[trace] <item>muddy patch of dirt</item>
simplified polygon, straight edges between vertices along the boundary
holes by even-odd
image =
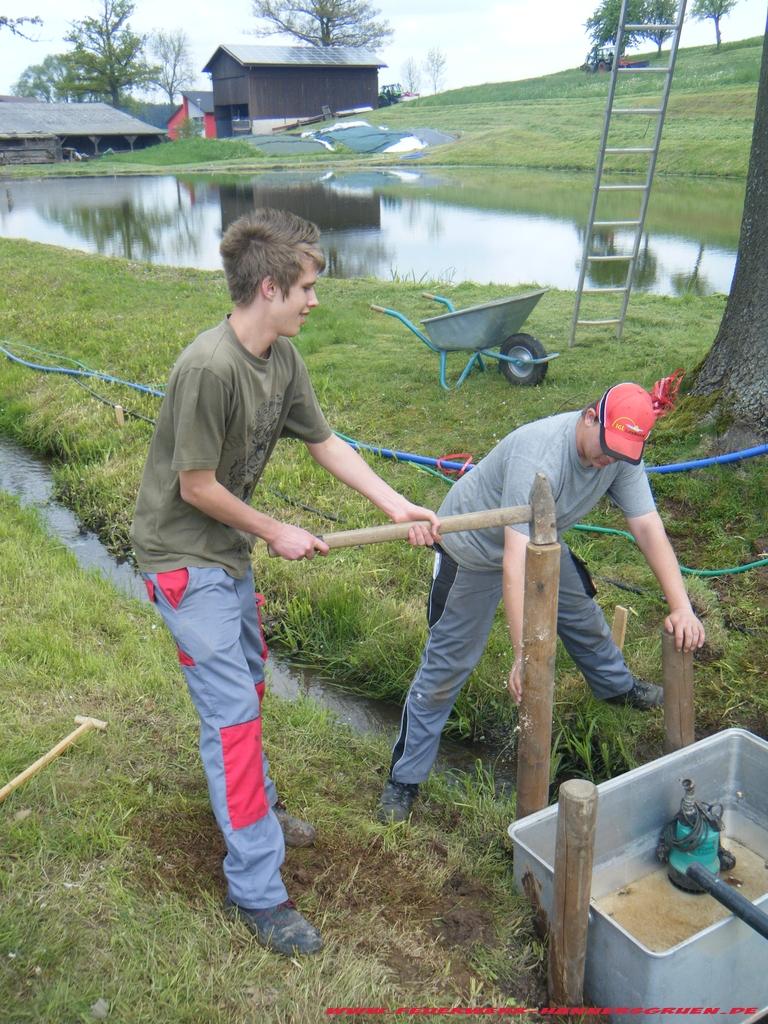
[[[430,930],[448,946],[470,946],[477,943],[487,945],[493,942],[495,935],[492,915],[489,908],[490,895],[485,888],[461,875],[454,875],[444,886],[438,903],[437,912],[431,923]]]
[[[136,842],[142,844],[149,851],[151,859],[138,869],[137,883],[142,888],[153,891],[160,887],[183,895],[193,904],[198,903],[201,892],[215,892],[223,894],[225,890],[222,861],[227,850],[208,803],[185,808],[182,813],[169,810],[139,814],[133,819],[131,828]]]

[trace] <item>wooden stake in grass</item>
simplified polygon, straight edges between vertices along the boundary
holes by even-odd
[[[693,696],[693,653],[676,650],[674,634],[664,631],[662,635],[662,665],[664,696],[664,727],[665,731],[664,752],[669,753],[695,742],[695,718]]]
[[[115,404],[114,409],[116,422],[119,427],[123,427],[125,423],[124,408],[119,404]]]
[[[618,604],[615,608],[612,626],[612,637],[619,650],[623,650],[626,632],[628,613],[628,609]]]
[[[105,731],[108,723],[91,717],[81,716],[76,716],[75,721],[79,726],[35,762],[0,789],[0,803],[4,800],[10,793],[56,758],[72,745],[85,733],[94,729]]]
[[[549,941],[548,992],[550,1001],[561,1006],[581,1006],[583,1001],[583,983],[587,945],[588,917],[591,886],[597,806],[597,787],[587,780],[575,779],[564,782],[560,787],[559,794],[553,900]]]
[[[555,506],[549,482],[543,474],[538,473],[531,494],[531,538],[526,549],[523,631],[523,690],[519,713],[519,729],[516,815],[519,819],[548,805],[550,763],[558,594],[560,562],[560,545],[557,541]]]

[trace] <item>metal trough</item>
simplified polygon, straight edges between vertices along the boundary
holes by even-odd
[[[665,870],[654,857],[661,828],[679,810],[682,778],[694,778],[699,799],[724,803],[725,844],[737,855],[737,866],[724,876],[757,906],[768,911],[768,743],[745,730],[729,729],[598,785],[598,807],[584,991],[586,1005],[628,1009],[610,1015],[615,1024],[627,1024],[638,1019],[632,1008],[698,1007],[719,1010],[705,1014],[708,1021],[745,1021],[748,1008],[768,1011],[768,942],[709,896],[680,892],[667,881]],[[508,831],[514,845],[514,881],[533,903],[540,927],[546,927],[552,904],[557,811],[554,805],[511,824]]]

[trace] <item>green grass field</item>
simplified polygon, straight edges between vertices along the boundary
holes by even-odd
[[[544,952],[522,898],[513,891],[505,832],[515,801],[494,796],[493,774],[431,779],[413,824],[387,829],[371,820],[389,757],[384,740],[358,737],[310,701],[267,703],[267,746],[276,779],[292,810],[319,824],[318,847],[290,852],[284,869],[290,893],[327,936],[327,949],[317,960],[287,961],[263,952],[221,915],[221,851],[196,753],[196,725],[171,642],[149,608],[121,595],[45,536],[35,516],[0,494],[0,702],[0,782],[19,772],[69,730],[75,713],[93,714],[110,722],[106,735],[92,735],[4,802],[0,815],[0,1021],[18,1024],[89,1022],[100,999],[117,1024],[300,1024],[323,1020],[327,1006],[544,1006]],[[597,334],[566,347],[574,294],[549,290],[525,328],[561,354],[538,389],[512,388],[496,372],[472,376],[457,393],[438,387],[437,358],[395,322],[370,311],[370,303],[395,306],[417,320],[433,311],[420,294],[427,281],[322,280],[319,305],[298,342],[329,420],[340,432],[370,443],[430,455],[469,451],[477,460],[511,429],[528,420],[587,404],[618,379],[649,385],[678,366],[691,371],[708,351],[722,316],[724,297],[633,295],[623,341]],[[102,258],[22,241],[0,240],[0,342],[38,363],[77,361],[117,376],[162,387],[178,351],[230,308],[221,274]],[[423,645],[430,555],[401,544],[340,551],[309,563],[287,563],[258,552],[254,563],[273,643],[282,653],[370,696],[401,701]],[[152,425],[158,400],[115,385],[93,384],[102,401],[70,379],[0,362],[0,432],[51,458],[58,496],[120,556],[128,552],[128,527]],[[587,147],[583,121],[599,122],[601,81],[570,71],[494,99],[489,85],[463,103],[457,93],[381,113],[392,121],[419,113],[419,123],[464,125],[459,143],[430,154],[458,153],[466,162],[506,162],[514,151],[565,163]],[[697,735],[736,725],[768,734],[767,568],[741,574],[685,578],[709,639],[695,663]],[[768,486],[768,464],[765,460],[652,479],[654,493],[681,561],[694,569],[730,568],[753,560],[766,548],[766,526],[759,516]],[[596,704],[562,650],[558,652],[552,779],[583,775],[600,780],[662,753],[662,717]],[[756,43],[724,45],[729,79],[714,89],[715,50],[690,51],[688,87],[674,101],[687,107],[685,172],[740,174],[746,165]],[[628,605],[627,659],[637,675],[658,680],[664,601],[641,555],[621,537],[572,531],[566,539],[591,567],[605,612]],[[298,444],[281,441],[255,497],[267,512],[320,533],[381,522],[378,512],[321,471]],[[513,749],[517,714],[504,689],[511,654],[502,617],[448,725],[454,735],[490,737]],[[724,423],[711,417],[709,403],[685,398],[676,412],[658,425],[646,456],[652,465],[710,454]],[[437,508],[447,485],[410,465],[369,458],[379,473],[414,500]],[[442,283],[459,307],[499,297],[498,287]],[[575,93],[557,131],[542,128],[544,105],[563,113],[564,89]],[[618,514],[602,506],[588,518],[591,525],[622,527]],[[117,427],[111,404],[119,402],[129,412],[125,427]]]
[[[368,116],[372,123],[407,129],[426,126],[456,135],[456,142],[426,150],[419,164],[450,166],[524,167],[540,169],[594,170],[608,87],[608,76],[572,69],[532,79],[467,87],[380,109]],[[757,37],[713,47],[683,47],[679,52],[657,168],[659,174],[689,174],[741,178],[746,173],[763,39]],[[212,140],[192,139],[81,164],[11,169],[11,174],[114,174],[223,169],[254,172],[276,166],[275,157],[266,157],[241,140]],[[280,167],[335,165],[387,165],[401,162],[400,156],[381,154],[363,157],[345,152],[326,156],[296,157],[281,155],[277,163]],[[659,93],[661,76],[639,75],[620,80],[620,93],[630,105],[642,106]],[[623,125],[616,122],[612,144],[639,144],[655,127],[651,119],[632,117]],[[616,171],[633,171],[636,157],[613,157]],[[659,56],[654,52],[636,55],[656,65],[668,62],[668,50]]]

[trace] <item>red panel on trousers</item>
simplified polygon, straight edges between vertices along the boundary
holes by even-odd
[[[192,657],[184,651],[177,645],[178,658],[181,665],[187,667],[195,667],[196,663]]]
[[[260,705],[263,701],[265,692],[265,681],[263,680],[254,684],[259,701]]]
[[[156,574],[157,585],[172,607],[176,610],[180,604],[188,585],[189,579],[189,571],[185,568],[175,570]]]
[[[236,829],[247,827],[266,815],[269,808],[264,786],[261,737],[262,729],[261,717],[247,722],[220,729],[223,757],[227,805],[232,827]]]
[[[155,602],[155,590],[153,582],[149,579],[145,579],[144,581],[148,596],[149,601],[153,603]]]
[[[258,624],[261,640],[261,648],[260,655],[262,660],[266,661],[268,657],[269,651],[264,636],[264,632],[263,628],[261,610],[265,603],[265,598],[263,594],[256,592],[255,597]]]

